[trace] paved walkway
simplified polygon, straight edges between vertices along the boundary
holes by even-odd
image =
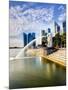
[[[59,49],[59,50],[47,56],[41,56],[48,59],[49,59],[49,60],[54,62],[58,64],[61,64],[62,66],[66,66],[66,49]]]

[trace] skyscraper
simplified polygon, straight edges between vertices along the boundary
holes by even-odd
[[[57,28],[57,32],[60,33],[60,26],[58,24]]]
[[[55,22],[54,26],[55,24],[55,35],[57,32],[57,25],[59,25]]]
[[[42,30],[42,36],[45,36],[45,30]]]
[[[65,34],[66,30],[66,21],[64,21],[63,24],[63,31]]]
[[[32,40],[36,39],[35,38],[35,33],[32,33]],[[37,46],[36,45],[36,40],[33,44],[33,47]]]
[[[28,33],[28,43],[35,39],[35,33],[34,32],[32,33]],[[36,43],[37,42],[33,42],[32,46],[35,47]]]
[[[48,29],[48,33],[51,33],[51,29],[49,27]]]
[[[55,21],[55,34],[59,33],[60,35],[60,27]]]
[[[28,42],[27,41],[27,34],[25,33],[23,33],[23,37],[24,47],[26,46]]]
[[[33,40],[35,39],[35,33],[27,33],[29,34],[23,33],[23,37],[24,45],[25,46]],[[35,47],[36,42],[35,41],[32,45]]]
[[[52,35],[51,30],[52,29],[48,28],[47,40],[47,47],[50,47],[48,48],[52,47]]]
[[[30,33],[28,33],[28,43],[32,41],[32,34]]]
[[[33,40],[35,39],[35,33],[34,32],[32,33],[27,33],[29,34],[23,33],[23,37],[24,47]],[[32,43],[32,46],[35,47],[36,45],[36,41]]]
[[[47,44],[47,34],[44,29],[43,31],[42,29],[42,37],[43,35],[42,40],[42,46],[46,46]]]

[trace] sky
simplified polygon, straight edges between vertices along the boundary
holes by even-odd
[[[10,28],[9,26],[10,32],[10,46],[15,46],[13,45],[22,46],[23,44],[23,38],[22,33],[24,32],[28,33],[30,32],[34,32],[36,33],[36,37],[38,37],[40,33],[41,30],[45,30],[47,33],[47,29],[50,28],[51,28],[51,31],[53,35],[54,33],[54,24],[55,20],[60,26],[62,26],[62,22],[66,19],[66,5],[64,4],[54,4],[50,3],[52,4],[44,3],[31,2],[17,1],[9,1],[9,22]]]

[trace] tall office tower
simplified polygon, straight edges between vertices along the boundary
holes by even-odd
[[[48,48],[52,47],[52,35],[51,30],[52,29],[48,28],[47,40],[47,47],[50,47]]]
[[[60,26],[58,24],[57,29],[57,31],[60,35]]]
[[[35,33],[28,33],[28,43],[35,39]],[[35,42],[33,42],[32,46],[35,47]]]
[[[60,33],[60,27],[55,21],[55,34],[58,33]]]
[[[57,32],[57,25],[58,25],[55,21],[54,26],[55,24],[55,35]]]
[[[46,46],[47,44],[47,33],[45,33],[45,30],[42,30],[42,37],[43,35],[42,40],[42,46]]]
[[[42,36],[45,36],[45,30],[42,30]]]
[[[42,44],[42,37],[41,33],[42,35],[41,30],[39,30],[39,31],[36,35],[36,39],[37,37],[36,42],[36,46],[38,46]]]
[[[66,31],[66,21],[64,21],[63,24],[63,33],[67,32]]]
[[[32,34],[30,33],[28,33],[28,43],[32,41]]]
[[[27,34],[25,33],[23,33],[23,37],[24,47],[26,46],[28,42],[27,41]]]
[[[36,39],[35,38],[35,33],[32,33],[32,40]],[[36,45],[36,41],[34,42],[33,43],[33,47],[37,46]]]

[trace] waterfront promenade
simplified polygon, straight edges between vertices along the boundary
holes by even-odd
[[[53,53],[46,56],[42,55],[42,57],[47,59],[51,61],[61,65],[65,67],[66,65],[66,49],[64,48],[60,48],[60,49]]]

